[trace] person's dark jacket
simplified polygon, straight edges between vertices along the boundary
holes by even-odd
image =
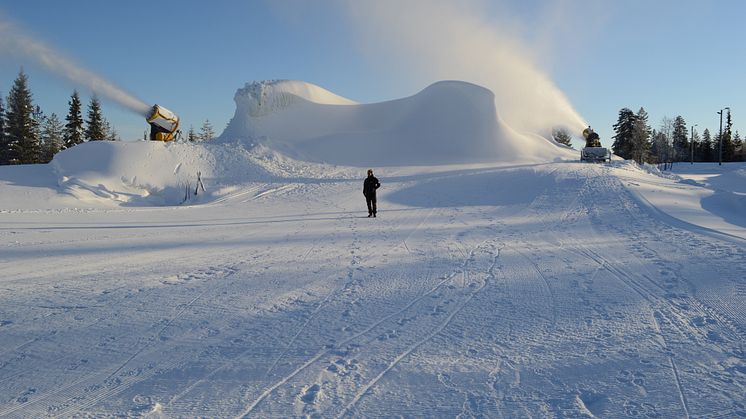
[[[366,197],[370,197],[375,196],[376,190],[381,186],[378,180],[375,176],[371,175],[365,179],[363,189],[363,193]]]

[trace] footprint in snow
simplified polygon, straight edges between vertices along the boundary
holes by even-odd
[[[314,404],[319,396],[321,389],[319,384],[314,384],[304,390],[304,394],[301,396],[301,400],[306,404]]]

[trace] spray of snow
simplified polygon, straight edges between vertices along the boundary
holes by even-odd
[[[398,78],[403,74],[413,74],[420,80],[424,77],[433,81],[447,79],[465,80],[484,86],[496,93],[497,109],[504,120],[518,131],[546,134],[554,127],[564,127],[579,134],[587,125],[563,93],[544,72],[538,68],[532,49],[518,37],[514,16],[505,15],[501,22],[487,21],[486,4],[475,0],[454,2],[446,0],[413,0],[409,1],[385,0],[370,2],[339,0],[350,17],[352,30],[359,32],[363,52],[370,55],[373,62],[386,64],[386,69],[396,73]]]
[[[66,78],[77,85],[86,86],[99,95],[107,98],[140,115],[147,116],[150,106],[102,77],[76,63],[71,59],[61,54],[48,45],[24,33],[16,25],[4,20],[0,20],[0,52],[32,59],[50,71]]]

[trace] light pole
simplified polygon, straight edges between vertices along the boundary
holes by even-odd
[[[725,109],[730,110],[730,108],[728,107],[724,107],[726,108],[722,109],[718,112],[717,112],[720,116],[720,123],[719,144],[719,165],[722,165],[722,120],[723,112]]]
[[[691,128],[691,135],[690,146],[691,162],[692,166],[693,164],[693,157],[694,139],[693,134],[694,130],[694,127],[698,126],[698,124],[694,124]]]

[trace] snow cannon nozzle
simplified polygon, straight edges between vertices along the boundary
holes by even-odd
[[[598,134],[589,126],[581,133],[586,141],[586,147],[601,147],[600,138]]]
[[[178,131],[180,118],[174,113],[166,108],[159,105],[155,104],[146,116],[146,120],[150,125],[151,129],[150,136],[150,141],[173,141],[181,131]]]

